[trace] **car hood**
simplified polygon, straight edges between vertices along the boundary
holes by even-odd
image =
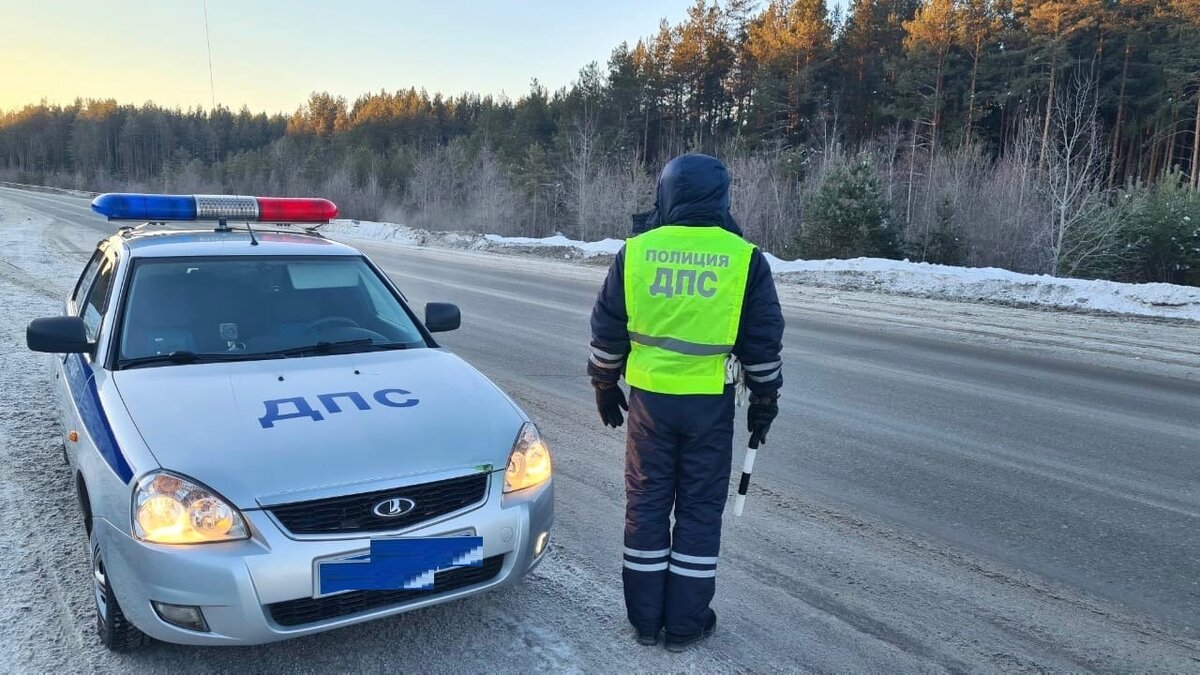
[[[420,474],[491,465],[492,470],[502,470],[525,417],[506,395],[460,358],[436,348],[244,362],[182,365],[124,370],[113,373],[113,380],[137,429],[162,468],[199,480],[242,509],[266,503],[303,500],[322,492],[354,493],[357,485],[421,482]]]

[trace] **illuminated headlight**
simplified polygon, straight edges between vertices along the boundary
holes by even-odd
[[[164,544],[188,544],[227,541],[248,538],[248,531],[244,520],[237,510],[211,491],[182,477],[164,472],[154,472],[140,480],[134,492],[132,508],[133,529],[136,537],[142,541]]]
[[[504,492],[511,492],[535,486],[545,482],[551,477],[551,459],[548,447],[533,424],[525,423],[517,437],[510,455],[506,471]]]

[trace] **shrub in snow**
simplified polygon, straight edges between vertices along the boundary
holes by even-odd
[[[1109,219],[1119,235],[1108,250],[1097,256],[1089,266],[1077,272],[1077,276],[1099,277],[1134,282],[1161,282],[1192,285],[1200,285],[1200,193],[1189,189],[1184,175],[1175,169],[1152,186],[1137,184],[1122,191],[1115,204],[1104,213],[1102,218]]]
[[[935,219],[932,227],[928,228],[918,240],[906,242],[902,247],[905,257],[923,262],[945,265],[961,265],[965,263],[961,228],[952,203],[948,197],[943,197],[935,209]]]
[[[832,167],[820,187],[806,205],[804,222],[797,237],[796,246],[799,253],[808,258],[898,257],[899,251],[890,216],[890,206],[884,194],[878,174],[867,156],[862,154],[856,161]]]

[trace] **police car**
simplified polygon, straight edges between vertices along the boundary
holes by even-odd
[[[431,333],[458,328],[460,312],[453,304],[429,303],[422,322],[387,276],[355,248],[321,237],[314,227],[336,216],[336,205],[321,199],[105,194],[92,201],[92,209],[112,220],[143,221],[101,242],[67,300],[64,315],[32,321],[26,332],[29,349],[50,354],[68,461],[89,539],[99,638],[111,650],[132,650],[150,638],[194,645],[256,644],[315,633],[460,598],[517,582],[544,558],[554,517],[550,451],[527,416],[491,382],[461,359],[440,348]],[[180,222],[211,223],[200,228],[179,229]]]

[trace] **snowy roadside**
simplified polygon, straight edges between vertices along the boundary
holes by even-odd
[[[94,197],[100,193],[89,191],[72,189],[41,185],[37,185],[0,181],[0,186],[38,192],[42,192],[87,198]]]
[[[869,258],[844,260],[786,261],[766,254],[778,281],[792,284],[928,298],[1085,312],[1200,321],[1200,288],[1160,283],[1135,284],[1023,274],[995,268],[969,268]],[[544,238],[511,237],[447,232],[432,232],[396,224],[353,220],[336,220],[321,230],[334,238],[343,238],[406,246],[415,246],[536,255],[563,259],[605,262],[623,246],[622,240],[606,239],[595,243],[572,240],[560,235]]]
[[[0,389],[11,403],[0,407],[0,507],[9,520],[0,537],[0,582],[6,590],[0,605],[0,623],[6,627],[0,646],[0,671],[22,671],[22,664],[38,664],[47,671],[82,672],[89,668],[89,657],[98,654],[76,619],[90,612],[86,545],[69,490],[70,477],[60,457],[61,439],[55,418],[47,356],[27,351],[24,342],[25,325],[33,317],[57,314],[72,281],[65,270],[82,265],[44,236],[50,219],[11,203],[5,203],[0,217],[0,311]]]

